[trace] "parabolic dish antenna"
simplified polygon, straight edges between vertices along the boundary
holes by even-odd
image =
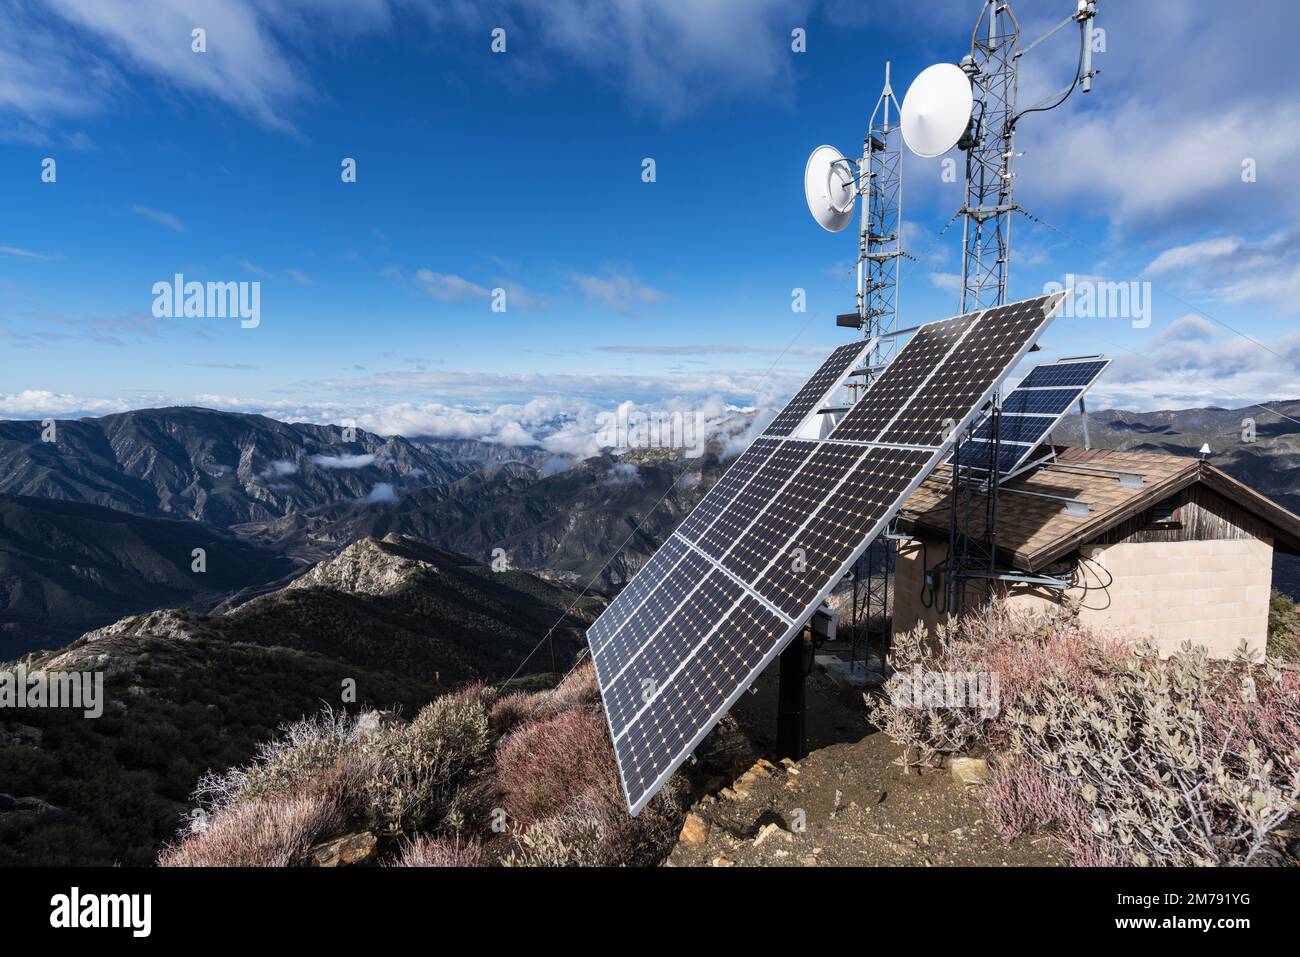
[[[968,126],[973,108],[973,98],[970,80],[957,65],[941,62],[922,71],[907,91],[901,109],[900,125],[904,142],[914,154],[923,157],[936,157],[946,152],[956,144]]]
[[[817,223],[829,232],[838,232],[844,229],[852,219],[856,197],[855,177],[851,164],[838,149],[823,144],[814,150],[807,161],[805,172],[805,195],[809,209]]]

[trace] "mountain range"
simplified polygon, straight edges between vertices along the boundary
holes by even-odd
[[[151,864],[163,842],[173,838],[190,806],[189,797],[203,772],[245,763],[284,724],[321,710],[371,706],[413,714],[440,691],[475,681],[503,682],[523,667],[527,677],[507,687],[531,689],[571,667],[584,631],[603,602],[520,572],[499,572],[411,539],[359,540],[287,585],[232,608],[201,615],[185,609],[160,610],[128,617],[90,632],[62,650],[28,658],[29,670],[105,673],[104,715],[91,721],[70,709],[0,708],[0,864]]]
[[[42,442],[42,423],[0,421],[0,660],[58,645],[127,614],[183,605],[194,611],[233,606],[270,589],[365,537],[408,536],[480,563],[529,571],[559,583],[611,594],[654,552],[729,464],[717,441],[696,459],[668,450],[641,450],[595,456],[560,468],[542,447],[515,448],[477,440],[390,437],[334,426],[287,424],[263,416],[171,407],[56,423],[54,442]],[[1208,408],[1144,413],[1103,410],[1088,414],[1089,437],[1095,447],[1195,454],[1207,442],[1221,468],[1290,508],[1300,510],[1300,433],[1289,420],[1300,419],[1300,400],[1234,410]],[[1277,584],[1300,594],[1300,563],[1279,555]],[[1066,419],[1053,437],[1058,443],[1082,444],[1082,423],[1077,415]],[[206,572],[192,571],[194,548],[206,549]],[[1255,419],[1254,441],[1243,441],[1243,419]]]

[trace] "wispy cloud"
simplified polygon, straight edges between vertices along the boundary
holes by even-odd
[[[131,208],[133,212],[142,217],[177,232],[186,232],[186,226],[173,214],[138,204],[134,204]]]
[[[52,256],[34,252],[23,248],[8,246],[0,246],[0,256],[27,259],[37,261],[51,261],[57,258]]]
[[[422,267],[415,274],[415,281],[422,289],[435,298],[448,302],[455,302],[487,297],[491,294],[487,289],[458,275],[438,273]]]
[[[1250,241],[1239,236],[1214,237],[1166,249],[1147,265],[1143,273],[1227,304],[1256,303],[1272,306],[1284,315],[1294,315],[1300,312],[1300,231],[1283,230],[1259,240]]]
[[[714,354],[765,354],[811,356],[823,358],[833,350],[834,346],[816,347],[791,347],[785,348],[774,346],[769,347],[745,344],[724,344],[676,345],[606,345],[593,347],[595,351],[618,354],[637,355],[700,356]]]
[[[638,305],[653,304],[667,298],[665,293],[641,282],[632,275],[615,273],[599,276],[575,272],[570,274],[570,280],[588,299],[621,312],[628,312]]]
[[[346,454],[338,456],[313,455],[309,457],[311,462],[324,469],[356,469],[366,467],[374,463],[376,457],[372,454]]]
[[[812,0],[712,0],[685,4],[677,0],[567,0],[508,0],[490,16],[510,18],[529,39],[526,65],[533,77],[554,72],[560,64],[575,66],[602,83],[614,83],[634,102],[667,119],[684,116],[710,103],[754,95],[786,100],[794,83],[794,59],[791,53],[791,28],[808,24]],[[441,15],[481,29],[490,18],[473,6],[457,3]]]

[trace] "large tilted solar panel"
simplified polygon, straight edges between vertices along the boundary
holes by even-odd
[[[813,410],[823,403],[833,390],[846,379],[849,372],[873,343],[873,341],[861,340],[837,348],[764,431],[764,435],[783,436],[792,434]]]
[[[1108,358],[1091,357],[1084,359],[1064,360],[1035,367],[1002,401],[998,432],[998,472],[1005,475],[1019,470],[1029,462],[1034,452],[1110,364]],[[988,418],[974,430],[973,440],[965,443],[947,461],[959,456],[961,465],[986,472],[990,469],[992,450],[992,420]]]
[[[1059,294],[922,326],[826,439],[759,437],[589,630],[588,637],[628,807],[635,815],[794,635],[914,489],[951,448],[935,418],[953,417],[958,429],[967,428],[1008,371],[1022,357],[1060,304]],[[809,407],[811,413],[864,352],[860,347]],[[918,437],[921,441],[896,441],[896,436]]]

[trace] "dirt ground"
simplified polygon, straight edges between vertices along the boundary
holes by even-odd
[[[682,837],[665,862],[667,866],[1035,866],[1067,864],[1066,854],[1048,837],[1024,837],[1007,845],[986,823],[981,787],[958,784],[946,768],[908,774],[895,762],[901,748],[866,724],[861,692],[838,687],[818,669],[808,678],[808,755],[795,765],[782,765],[775,754],[778,666],[774,663],[697,752],[695,763],[687,768],[696,796]]]

